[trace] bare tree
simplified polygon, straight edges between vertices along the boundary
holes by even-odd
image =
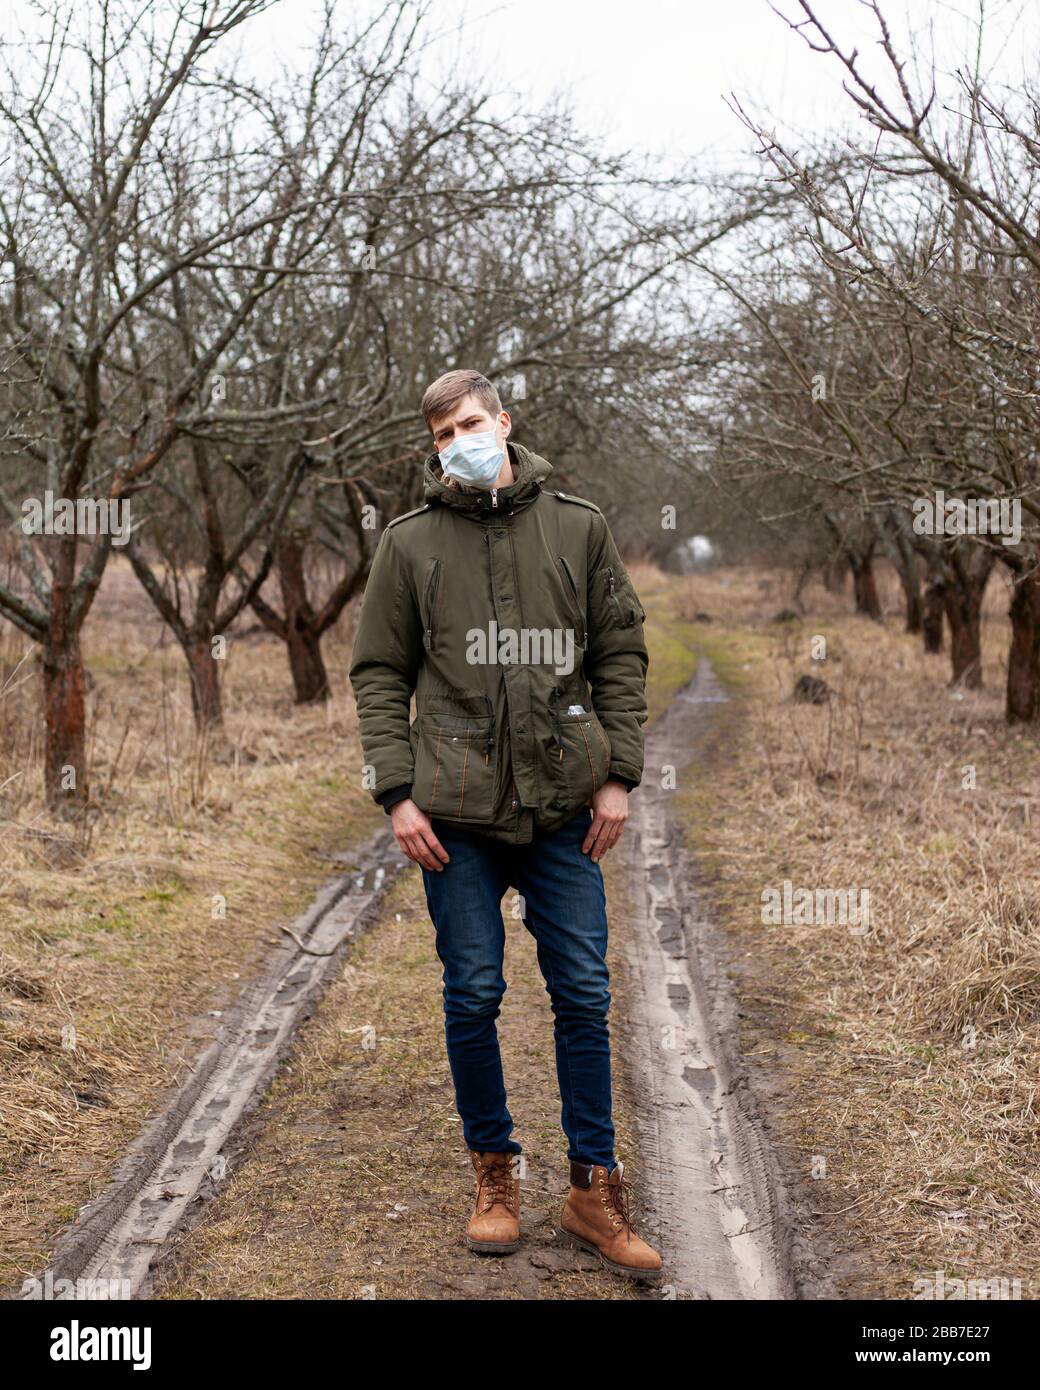
[[[14,460],[14,479],[4,487],[2,504],[15,525],[24,520],[19,500],[48,494],[71,504],[79,521],[92,501],[127,504],[200,417],[199,394],[224,353],[281,278],[275,253],[299,221],[313,218],[311,196],[290,168],[272,181],[269,163],[246,156],[232,164],[199,158],[171,176],[168,151],[192,149],[183,132],[234,126],[227,88],[211,82],[207,64],[220,40],[264,8],[260,0],[129,8],[107,1],[95,10],[54,3],[43,36],[4,45],[4,186],[0,196],[0,230],[11,283],[0,307],[5,453]],[[45,772],[47,798],[54,808],[81,807],[88,797],[85,739],[85,686],[80,636],[112,548],[111,533],[87,543],[76,524],[69,532],[44,539],[23,533],[18,550],[22,582],[0,586],[0,613],[42,645],[47,734]],[[176,287],[188,275],[209,276],[220,310],[186,361],[174,352]],[[237,251],[247,265],[236,284],[221,276]],[[188,207],[221,209],[209,220],[188,215]]]

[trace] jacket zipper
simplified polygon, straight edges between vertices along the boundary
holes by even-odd
[[[427,624],[424,634],[424,645],[427,650],[432,650],[434,613],[434,608],[439,581],[440,571],[440,560],[435,558],[432,563],[429,575],[426,582],[426,620]]]
[[[555,739],[559,752],[559,760],[562,761],[564,756],[564,746],[561,723],[559,712],[559,696],[562,692],[559,686],[553,686],[548,701],[552,719]]]
[[[574,601],[575,613],[579,620],[579,637],[581,645],[584,646],[586,638],[582,609],[573,575],[567,561],[563,556],[558,556],[558,563],[565,577],[565,581],[570,591]]]
[[[488,734],[485,747],[485,762],[487,766],[490,760],[490,756],[494,748],[495,741],[494,728],[494,707],[489,695],[485,692],[484,697],[488,707],[489,721],[489,725]]]
[[[492,509],[497,509],[498,505],[498,500],[497,496],[498,488],[491,488]]]
[[[619,624],[625,625],[624,618],[619,601],[616,594],[616,582],[613,569],[609,566],[606,571],[606,579],[608,592],[608,596],[613,605],[616,612]]]

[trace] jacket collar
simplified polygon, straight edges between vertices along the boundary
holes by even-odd
[[[424,465],[424,495],[426,502],[448,506],[472,519],[484,522],[508,516],[524,509],[537,499],[543,481],[553,471],[548,461],[519,444],[507,440],[507,447],[514,474],[514,483],[497,490],[498,507],[493,509],[490,491],[468,487],[454,488],[444,484],[438,453],[434,451],[427,458]]]

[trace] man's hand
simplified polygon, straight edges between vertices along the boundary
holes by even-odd
[[[597,863],[617,842],[621,835],[628,817],[628,791],[622,783],[608,780],[594,795],[591,802],[594,817],[582,846],[582,853],[590,853],[592,862]]]
[[[443,866],[449,861],[449,857],[433,831],[430,820],[412,799],[404,799],[391,807],[390,816],[396,840],[403,853],[410,859],[431,871],[443,871]]]

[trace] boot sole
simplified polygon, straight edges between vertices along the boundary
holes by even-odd
[[[519,1239],[514,1242],[485,1242],[477,1241],[466,1234],[465,1239],[466,1246],[472,1251],[479,1254],[494,1255],[504,1255],[514,1253],[519,1249],[520,1243]]]
[[[591,1242],[560,1227],[559,1236],[562,1244],[581,1249],[597,1257],[604,1266],[612,1273],[639,1282],[656,1284],[661,1281],[662,1271],[622,1265],[610,1260]]]

